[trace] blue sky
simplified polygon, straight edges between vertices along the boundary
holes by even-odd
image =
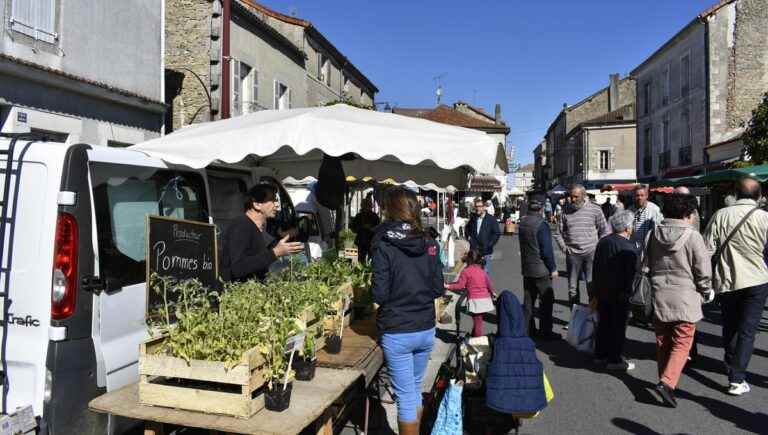
[[[284,14],[294,10],[298,17],[309,20],[381,89],[376,100],[403,107],[433,107],[436,103],[434,77],[443,74],[444,102],[463,100],[477,105],[492,113],[495,103],[501,103],[504,118],[512,130],[507,142],[516,146],[518,163],[533,162],[532,151],[565,102],[572,104],[607,85],[609,73],[618,72],[623,77],[715,0],[512,0],[478,1],[422,0],[415,1],[319,0],[257,0]]]

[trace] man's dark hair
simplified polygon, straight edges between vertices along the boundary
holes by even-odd
[[[746,177],[739,180],[736,191],[736,199],[749,199],[757,201],[759,200],[762,194],[760,185],[758,181],[750,177]]]
[[[677,219],[682,219],[691,215],[697,208],[698,204],[696,199],[693,195],[689,195],[676,193],[671,193],[664,197],[663,212],[664,218]]]
[[[247,191],[244,197],[244,211],[247,211],[253,208],[253,203],[264,203],[277,200],[277,191],[274,186],[267,184],[257,184]]]

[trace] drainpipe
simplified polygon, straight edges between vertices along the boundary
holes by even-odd
[[[702,163],[704,167],[704,174],[708,174],[708,168],[709,160],[706,148],[711,142],[711,94],[710,89],[711,85],[710,74],[710,29],[708,17],[702,17],[700,19],[704,26],[705,50],[704,48],[705,66],[705,97],[706,105],[705,128],[705,143],[703,151],[703,159]]]
[[[231,76],[230,69],[230,33],[231,11],[231,0],[222,0],[222,65],[221,69],[222,73],[221,82],[221,118],[224,119],[230,118],[230,80]]]

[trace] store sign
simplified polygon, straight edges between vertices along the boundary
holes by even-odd
[[[27,113],[25,112],[17,112],[17,121],[20,123],[27,123],[28,117]]]

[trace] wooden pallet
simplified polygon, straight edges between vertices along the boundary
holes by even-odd
[[[256,348],[246,352],[238,364],[228,369],[223,362],[196,360],[187,361],[183,359],[158,353],[166,337],[162,336],[151,339],[140,345],[139,366],[140,381],[138,390],[139,400],[141,404],[165,407],[245,418],[249,418],[264,407],[264,398],[261,390],[265,383],[263,370],[264,360]]]

